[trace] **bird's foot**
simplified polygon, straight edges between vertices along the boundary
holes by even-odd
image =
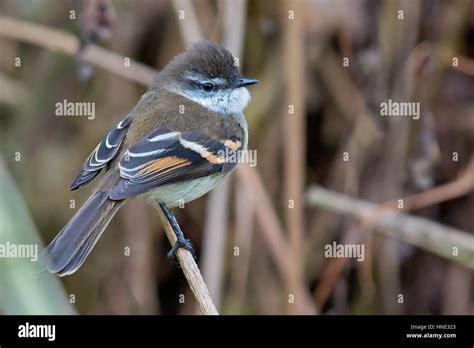
[[[168,208],[165,204],[159,204],[168,221],[172,228],[175,233],[177,240],[170,251],[168,252],[167,257],[170,262],[180,265],[176,260],[176,253],[179,248],[183,248],[189,251],[192,255],[196,261],[196,254],[192,244],[190,240],[185,238],[184,235],[175,218]]]
[[[169,252],[168,251],[167,258],[168,260],[173,263],[178,264],[176,260],[176,252],[177,252],[179,248],[183,248],[189,251],[192,255],[195,261],[197,259],[195,251],[193,246],[190,240],[189,239],[185,239],[183,235],[182,237],[179,237]]]

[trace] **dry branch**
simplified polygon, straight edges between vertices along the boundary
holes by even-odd
[[[61,30],[51,29],[40,25],[3,16],[0,16],[0,36],[40,46],[49,50],[75,56],[78,52],[80,47],[80,42],[77,37]],[[140,63],[130,59],[130,66],[125,65],[125,57],[95,45],[88,45],[85,49],[82,56],[83,60],[96,66],[132,81],[138,82],[147,86],[151,83],[157,71]]]
[[[197,41],[202,40],[204,36],[201,31],[198,19],[194,10],[194,7],[192,2],[188,0],[173,0],[173,4],[178,20],[179,20],[178,25],[180,29],[185,42],[188,44]]]
[[[458,178],[445,184],[440,185],[429,190],[414,194],[401,198],[403,202],[403,210],[406,212],[427,207],[431,205],[438,204],[453,199],[458,198],[467,194],[474,190],[474,159],[462,172]],[[380,203],[372,214],[374,218],[382,211],[387,210],[398,211],[398,199]],[[365,223],[370,223],[371,218],[369,215],[366,219]]]
[[[301,3],[292,3],[287,0],[284,4],[285,8],[294,10],[297,14],[293,20],[285,16],[282,17],[285,38],[283,47],[285,67],[286,102],[283,108],[283,129],[282,136],[284,144],[284,199],[286,208],[286,217],[293,260],[293,272],[299,272],[303,270],[304,207],[303,196],[305,176],[305,129],[305,66],[304,35],[302,23],[302,14],[304,9]],[[288,205],[289,200],[293,201],[294,206],[290,209]],[[289,112],[289,105],[293,105],[293,112]]]
[[[416,217],[408,214],[395,212],[390,210],[381,212],[372,222],[375,228],[373,232],[380,232],[387,236],[395,238],[416,246],[458,263],[474,270],[474,237],[466,232],[447,226],[436,223],[428,219],[420,217]],[[319,187],[312,186],[307,192],[307,201],[309,205],[337,213],[350,215],[358,219],[364,220],[367,216],[371,216],[378,206],[377,204],[358,199],[353,198]]]
[[[187,250],[183,248],[179,248],[176,255],[184,274],[197,301],[201,313],[205,315],[217,315],[219,314],[212,300],[208,290],[197,265],[191,253]],[[172,246],[176,243],[177,239],[176,235],[168,221],[159,206],[155,206],[157,213],[159,219]]]
[[[281,275],[285,284],[291,293],[295,294],[295,302],[298,314],[316,314],[315,307],[305,288],[305,284],[301,272],[294,272],[292,265],[292,250],[287,247],[288,244],[286,240],[277,215],[273,209],[271,200],[266,191],[257,172],[250,167],[241,165],[236,173],[245,190],[254,197],[254,204],[256,217],[262,233],[264,242],[267,244],[277,268]]]
[[[402,198],[405,213],[411,210],[423,208],[465,195],[474,190],[474,161],[472,161],[457,179],[423,192],[418,193]],[[314,293],[316,301],[320,306],[324,305],[349,259],[334,259],[329,262],[319,283]],[[372,231],[372,223],[379,217],[381,213],[388,211],[399,212],[398,205],[398,200],[391,200],[377,205],[368,216],[361,218],[359,226],[351,228],[346,234],[354,236],[354,229],[358,230],[368,230]],[[343,243],[355,243],[359,241],[352,238],[350,242],[344,239]],[[348,238],[344,234],[343,238]]]

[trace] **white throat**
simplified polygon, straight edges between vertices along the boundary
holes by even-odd
[[[193,91],[183,91],[178,88],[173,88],[171,91],[183,96],[188,99],[199,104],[212,111],[225,114],[241,114],[251,100],[251,96],[249,91],[244,87],[224,90],[218,91],[212,95],[207,96]]]

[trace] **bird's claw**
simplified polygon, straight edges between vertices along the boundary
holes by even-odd
[[[179,248],[183,248],[189,251],[192,255],[195,261],[197,259],[195,251],[191,241],[188,239],[183,238],[179,238],[175,243],[167,255],[167,259],[171,262],[176,264],[180,264],[176,261],[176,252],[177,252]]]

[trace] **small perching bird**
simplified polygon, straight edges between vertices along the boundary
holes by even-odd
[[[250,100],[250,94],[245,87],[257,83],[257,80],[241,77],[232,54],[221,45],[206,40],[193,45],[173,59],[155,78],[151,86],[131,112],[108,133],[89,156],[77,177],[69,187],[72,191],[80,189],[92,182],[104,168],[105,174],[95,187],[91,196],[45,250],[47,270],[62,276],[72,274],[81,266],[119,208],[130,198],[143,195],[150,201],[160,205],[177,236],[177,242],[168,254],[171,259],[180,246],[194,252],[192,245],[184,236],[169,209],[198,198],[212,189],[234,169],[242,152],[247,149],[248,136],[247,125],[243,112]]]

